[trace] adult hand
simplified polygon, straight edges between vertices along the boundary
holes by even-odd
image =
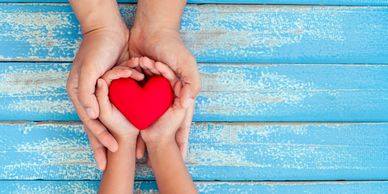
[[[200,76],[197,67],[196,60],[186,47],[181,39],[178,31],[169,29],[148,30],[142,30],[135,27],[131,29],[131,35],[129,45],[129,52],[132,57],[141,56],[146,56],[155,60],[166,64],[173,70],[180,80],[182,84],[182,89],[180,94],[183,106],[187,109],[186,117],[178,130],[176,134],[176,140],[180,149],[183,158],[185,158],[187,153],[188,141],[191,123],[194,111],[195,99],[201,88]],[[143,63],[142,68],[146,74],[161,74],[151,65],[146,64],[153,64],[153,62],[148,63]],[[137,149],[137,158],[143,157],[145,147],[143,142],[139,142]]]
[[[129,32],[119,13],[116,1],[112,0],[82,0],[84,1],[71,0],[70,2],[77,17],[81,24],[81,28],[83,33],[83,40],[74,60],[73,65],[67,83],[67,92],[79,116],[85,127],[97,163],[100,170],[104,170],[106,166],[106,147],[114,153],[118,148],[117,142],[102,123],[97,119],[99,115],[99,108],[95,93],[95,88],[97,81],[105,72],[116,64],[128,60],[127,43],[128,45]]]

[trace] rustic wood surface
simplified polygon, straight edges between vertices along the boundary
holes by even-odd
[[[192,0],[185,10],[181,30],[184,41],[197,58],[204,88],[197,99],[188,155],[186,163],[199,191],[203,193],[368,193],[375,194],[388,193],[388,0],[237,0]],[[96,193],[101,175],[96,166],[89,143],[77,116],[66,94],[65,84],[72,60],[81,40],[79,25],[66,0],[1,0],[0,8],[0,193]],[[136,175],[136,193],[158,193],[152,173],[141,159],[138,163]],[[135,5],[122,4],[120,9],[128,25],[132,25]],[[276,4],[272,5],[245,5],[241,4]],[[118,0],[122,3],[134,1]]]
[[[310,64],[306,65],[292,64],[278,64],[274,65],[260,64],[199,64],[202,80],[203,88],[197,100],[194,121],[201,121],[294,121],[361,122],[375,122],[388,121],[388,65],[370,65]],[[54,120],[64,121],[69,120],[79,120],[68,97],[65,90],[66,78],[71,67],[71,63],[31,63],[13,62],[13,63],[0,63],[0,116],[0,120],[31,120],[35,121]]]
[[[185,10],[182,21],[181,31],[185,42],[199,62],[250,63],[346,63],[364,64],[369,63],[380,64],[388,61],[388,35],[388,7],[319,6],[276,6],[254,5],[189,5]],[[9,61],[72,61],[81,39],[78,23],[69,5],[65,4],[0,4],[0,29],[4,32],[0,34],[0,60]],[[135,7],[130,5],[122,5],[121,11],[128,24],[132,23]]]

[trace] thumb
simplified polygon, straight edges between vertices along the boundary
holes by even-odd
[[[100,76],[92,65],[88,64],[81,65],[80,72],[78,88],[79,87],[78,93],[78,97],[81,104],[85,110],[85,111],[91,119],[96,119],[99,115],[99,107],[97,99],[95,95],[95,89],[96,83],[98,79]]]
[[[191,105],[201,89],[201,84],[200,75],[198,70],[196,61],[194,57],[190,55],[191,56],[188,57],[184,60],[184,64],[179,64],[179,66],[178,73],[182,83],[182,87],[180,97],[183,101],[182,103],[186,109],[188,107]]]

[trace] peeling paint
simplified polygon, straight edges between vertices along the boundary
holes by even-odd
[[[13,71],[10,68],[9,72],[4,72],[0,73],[0,95],[20,96],[27,95],[42,96],[49,95],[58,94],[58,89],[63,91],[66,85],[66,81],[68,76],[69,71],[63,71],[59,69],[37,70],[31,70]]]
[[[65,114],[74,113],[75,111],[72,103],[68,100],[64,100],[48,98],[47,99],[39,100],[20,100],[16,102],[12,102],[8,105],[8,109],[11,110],[22,112],[44,113],[61,114]]]
[[[0,19],[1,17],[0,28],[4,29],[0,35],[0,39],[8,39],[12,36],[13,41],[17,42],[22,45],[27,44],[29,50],[28,55],[35,58],[43,53],[47,55],[43,58],[51,58],[56,56],[59,54],[64,54],[69,51],[73,51],[73,56],[80,43],[80,39],[69,38],[63,38],[64,36],[68,36],[74,33],[74,29],[78,28],[77,24],[70,20],[72,13],[70,12],[66,13],[62,12],[49,12],[44,11],[40,12],[35,12],[31,13],[25,12],[0,12]],[[75,35],[80,36],[80,33],[76,31]]]

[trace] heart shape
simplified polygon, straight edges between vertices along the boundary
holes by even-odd
[[[141,87],[138,82],[130,78],[124,78],[113,80],[109,87],[109,97],[112,104],[137,128],[141,130],[145,129],[155,122],[160,117],[166,112],[173,102],[173,95],[172,88],[169,81],[165,78],[161,76],[154,76],[147,81],[143,88]]]

